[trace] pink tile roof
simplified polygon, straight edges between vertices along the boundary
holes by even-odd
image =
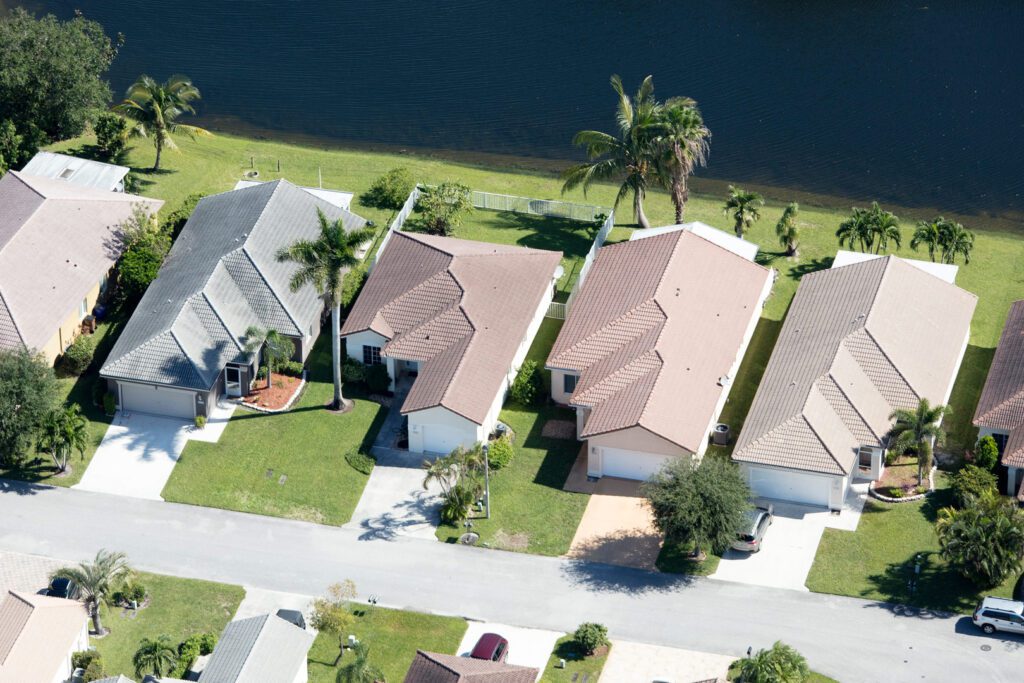
[[[1024,410],[1024,299],[1012,304],[980,397],[973,421],[974,425],[1008,432],[1010,435],[1002,456],[1002,464],[1013,467],[1024,467]]]
[[[0,683],[24,683],[30,681],[53,681],[82,634],[88,617],[83,604],[75,601],[10,591],[0,604]]]
[[[434,653],[419,650],[404,679],[404,683],[534,683],[539,673],[537,669],[504,663],[458,656]]]

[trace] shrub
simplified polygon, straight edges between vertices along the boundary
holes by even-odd
[[[98,147],[108,160],[116,160],[122,155],[126,148],[128,134],[130,125],[124,117],[112,112],[102,112],[97,117],[93,125]]]
[[[883,493],[891,498],[898,499],[903,498],[905,494],[903,489],[899,487],[890,487]]]
[[[984,436],[977,442],[973,456],[974,462],[977,466],[989,471],[993,470],[998,463],[999,457],[998,445],[992,436]]]
[[[341,307],[348,309],[353,304],[361,290],[368,276],[367,264],[363,262],[354,267],[345,274],[343,278],[340,299]]]
[[[106,673],[101,660],[97,658],[90,663],[85,669],[83,677],[83,683],[90,683],[101,680],[107,677]]]
[[[513,445],[507,436],[504,436],[491,442],[490,441],[488,458],[491,469],[499,470],[511,463],[515,454],[515,450]]]
[[[92,363],[96,347],[95,339],[90,334],[79,334],[65,352],[62,358],[62,364],[64,368],[69,374],[76,375],[80,375],[86,372]]]
[[[115,414],[117,406],[116,405],[116,399],[114,395],[110,393],[106,393],[103,397],[103,403],[104,411],[107,416],[111,416]]]
[[[915,493],[919,495],[925,494],[929,491],[928,487],[923,485],[918,485],[920,486],[915,487]]]
[[[370,392],[379,394],[386,393],[390,386],[390,378],[387,371],[387,367],[382,364],[368,366],[366,369],[366,383]]]
[[[267,377],[268,368],[264,365],[259,368],[257,372],[257,376],[256,377],[258,381],[265,381]]]
[[[346,462],[355,470],[365,475],[370,475],[375,465],[375,459],[371,456],[356,450],[352,450],[346,453],[345,458]]]
[[[92,401],[94,406],[104,406],[104,398],[108,392],[108,385],[106,380],[102,378],[98,378],[92,385],[91,391],[92,393]]]
[[[738,661],[739,679],[747,683],[802,683],[810,678],[810,670],[804,657],[791,647],[777,640],[769,650],[762,649],[751,656]]]
[[[210,654],[213,650],[218,640],[218,634],[213,632],[206,632],[192,637],[197,638],[200,644],[200,654],[204,656]]]
[[[132,581],[127,583],[118,590],[114,592],[112,596],[115,603],[122,604],[127,604],[134,600],[139,603],[143,602],[147,594],[145,586],[138,582]]]
[[[145,292],[151,282],[156,278],[163,261],[164,255],[159,249],[147,244],[140,244],[130,248],[122,256],[118,266],[118,277],[119,295],[122,302],[130,304],[137,303]]]
[[[25,350],[0,349],[0,462],[8,466],[22,464],[39,429],[43,426],[53,410],[60,405],[59,386],[52,367],[43,357]]]
[[[424,189],[416,205],[416,211],[422,215],[417,221],[425,232],[436,235],[451,235],[461,223],[463,217],[473,210],[469,188],[461,184],[452,182],[446,182],[436,187]]]
[[[216,634],[210,633],[192,634],[177,646],[178,657],[177,664],[170,674],[174,678],[183,678],[198,657],[210,654],[215,646],[217,639]]]
[[[408,169],[399,167],[390,170],[384,175],[376,179],[367,191],[359,199],[364,205],[380,209],[395,211],[400,210],[415,186],[412,176]]]
[[[281,374],[293,377],[301,378],[304,370],[304,366],[302,362],[298,361],[289,361],[282,363],[277,372]]]
[[[510,395],[513,401],[524,406],[537,405],[544,395],[544,387],[542,369],[535,360],[527,360],[521,367],[510,389]]]
[[[975,464],[966,464],[957,472],[950,476],[950,482],[955,506],[961,508],[966,507],[990,493],[996,492],[997,484],[997,478],[993,473]]]
[[[363,364],[346,355],[342,364],[342,377],[344,382],[349,383],[363,383],[366,379],[366,368]]]
[[[206,426],[207,422],[206,416],[202,415],[196,415],[194,419],[194,424],[197,429],[202,429]]]
[[[575,631],[573,635],[573,640],[582,651],[589,655],[593,654],[599,648],[609,644],[607,628],[603,625],[596,623],[588,622],[580,625]]]
[[[73,653],[71,659],[73,668],[79,668],[86,669],[92,662],[101,660],[101,654],[96,650],[81,650]]]
[[[1018,508],[1016,502],[990,492],[961,510],[950,507],[939,510],[935,528],[939,542],[941,556],[964,577],[983,588],[993,588],[1021,572],[1021,561],[1024,556],[1024,511]]]
[[[474,491],[470,486],[460,482],[453,487],[444,495],[440,515],[442,523],[458,527],[466,517],[468,509],[475,501]]]
[[[207,195],[200,193],[193,193],[186,196],[181,205],[172,212],[166,215],[162,222],[161,230],[173,240],[178,236],[190,217],[199,201]]]

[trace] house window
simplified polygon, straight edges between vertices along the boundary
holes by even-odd
[[[859,448],[858,463],[860,468],[867,469],[871,469],[874,449],[872,447],[863,445]]]
[[[363,360],[365,365],[378,365],[382,364],[380,353],[381,349],[380,347],[365,345],[363,347]]]
[[[565,374],[563,377],[563,389],[566,394],[572,394],[575,390],[577,384],[578,378],[576,375]]]
[[[1008,435],[1006,434],[995,433],[991,435],[995,441],[997,445],[999,454],[1002,455],[1004,452],[1007,443]]]
[[[80,318],[85,318],[88,313],[88,298],[84,298],[80,305]]]

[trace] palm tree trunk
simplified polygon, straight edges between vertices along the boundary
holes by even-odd
[[[685,176],[678,174],[672,178],[672,199],[675,209],[675,224],[681,224],[683,220],[686,198],[687,193]]]
[[[156,155],[153,170],[159,170],[162,150],[163,144],[162,137],[158,134],[155,141],[156,149]]]
[[[651,227],[648,219],[644,211],[643,204],[643,192],[637,189],[634,193],[634,211],[637,222],[640,228],[647,229]]]
[[[344,398],[342,392],[342,380],[340,350],[340,302],[335,302],[332,307],[331,322],[332,354],[332,363],[334,390],[334,396],[332,407],[335,410],[341,410],[344,405]]]
[[[272,386],[272,372],[271,365],[268,361],[267,366],[267,383],[266,388],[269,390]]]
[[[97,635],[102,634],[102,628],[99,603],[95,598],[90,600],[91,616],[94,630]]]

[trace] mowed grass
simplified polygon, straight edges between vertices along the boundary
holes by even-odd
[[[558,640],[540,680],[544,683],[579,683],[585,676],[589,676],[589,680],[595,682],[599,679],[610,652],[611,646],[601,649],[599,653],[587,656],[580,649],[570,633]],[[566,659],[566,665],[564,669],[558,667],[560,659]]]
[[[301,398],[289,412],[268,415],[238,408],[218,443],[189,442],[163,491],[165,500],[336,525],[348,522],[369,477],[350,467],[343,457],[348,451],[356,449],[367,451],[384,419],[385,411],[379,404],[357,397],[353,411],[345,414],[332,414],[324,408],[333,396],[330,368],[330,340],[328,331],[323,331],[310,357],[309,381]]]
[[[353,634],[370,648],[370,662],[382,670],[387,681],[403,681],[418,649],[446,654],[454,654],[467,629],[467,622],[460,618],[438,616],[414,612],[373,607],[357,609],[354,623],[343,635]],[[338,653],[338,637],[321,632],[317,637],[308,655],[309,683],[334,683],[346,680],[340,673],[354,657],[348,650],[337,666],[333,665]]]
[[[102,611],[103,625],[111,631],[106,637],[91,639],[92,644],[101,654],[106,674],[110,676],[124,675],[135,680],[132,658],[142,639],[167,635],[175,645],[191,635],[206,632],[219,634],[235,613],[246,591],[239,586],[139,572],[138,579],[147,588],[151,602],[146,608],[136,611],[103,606]]]

